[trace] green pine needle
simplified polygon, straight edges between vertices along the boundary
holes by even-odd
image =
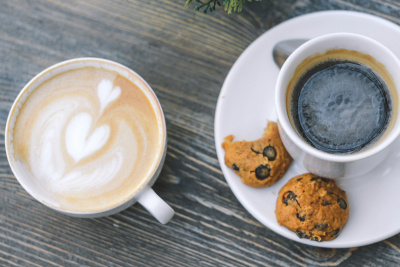
[[[252,2],[252,0],[195,0],[198,4],[195,8],[196,11],[202,11],[205,15],[208,11],[212,12],[215,11],[217,5],[220,6],[222,1],[224,5],[224,9],[229,15],[232,11],[234,12],[238,12],[242,11],[243,5],[247,2]],[[186,0],[186,2],[185,7],[188,8],[190,4],[193,0]],[[257,1],[262,1],[260,0],[254,0]]]

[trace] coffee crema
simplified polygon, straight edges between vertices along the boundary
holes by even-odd
[[[383,65],[370,56],[356,51],[337,49],[314,55],[300,63],[289,82],[286,93],[286,106],[290,122],[299,136],[311,145],[322,151],[334,154],[347,154],[357,152],[374,144],[391,129],[393,125],[392,121],[393,114],[397,114],[397,103],[393,103],[392,96],[395,92],[395,86],[392,78]]]
[[[115,206],[128,199],[141,188],[151,175],[160,159],[164,137],[160,131],[155,111],[143,92],[135,84],[116,72],[96,67],[84,67],[56,75],[35,88],[22,105],[16,118],[12,140],[14,156],[18,169],[23,170],[29,178],[29,183],[35,185],[36,195],[49,205],[70,211],[83,212],[101,211]]]

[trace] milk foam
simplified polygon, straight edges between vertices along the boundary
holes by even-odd
[[[142,182],[154,164],[154,158],[159,149],[160,139],[158,127],[154,112],[149,102],[136,86],[118,75],[107,71],[88,67],[81,70],[70,71],[55,77],[35,89],[21,109],[16,122],[13,148],[15,152],[15,158],[27,168],[38,189],[48,204],[74,211],[87,211],[104,209],[128,198]]]

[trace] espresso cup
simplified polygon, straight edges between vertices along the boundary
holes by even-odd
[[[291,54],[283,65],[277,78],[275,101],[280,135],[286,148],[297,164],[311,173],[329,178],[352,177],[363,175],[379,165],[389,153],[393,143],[400,134],[400,124],[398,112],[400,80],[400,61],[389,49],[373,39],[352,33],[334,33],[315,38],[303,44]]]
[[[14,175],[27,192],[43,204],[59,212],[72,216],[88,218],[107,216],[121,211],[138,202],[162,223],[166,223],[173,217],[174,210],[154,192],[152,187],[160,173],[166,156],[167,140],[165,118],[160,104],[155,94],[148,84],[135,71],[115,62],[98,58],[78,58],[59,63],[46,69],[33,78],[22,90],[17,97],[8,116],[5,133],[5,142],[7,157]]]

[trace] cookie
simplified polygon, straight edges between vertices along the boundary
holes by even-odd
[[[292,159],[284,147],[279,135],[277,124],[273,122],[269,122],[263,136],[259,140],[247,142],[248,141],[232,142],[235,136],[231,135],[226,137],[222,145],[225,151],[225,164],[241,177],[241,181],[245,184],[254,187],[263,187],[270,186],[283,177],[290,164]]]
[[[342,230],[348,220],[349,214],[349,206],[346,193],[337,186],[334,180],[320,177],[307,173],[293,178],[284,185],[280,191],[277,201],[275,213],[278,223],[293,231],[301,238],[305,238],[316,241],[328,241],[336,238]]]

